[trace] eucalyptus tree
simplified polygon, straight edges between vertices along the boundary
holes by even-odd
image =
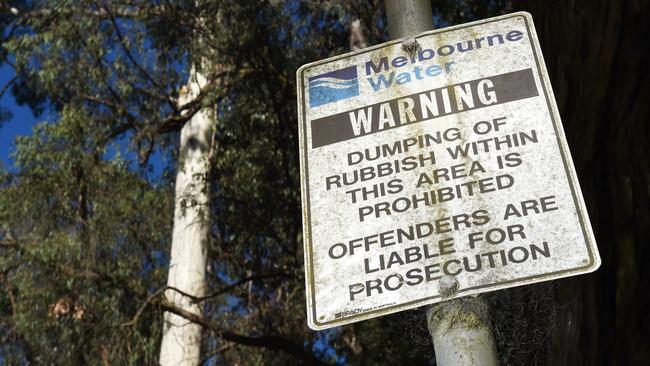
[[[183,1],[175,2],[56,0],[3,2],[1,21],[4,30],[1,59],[17,73],[7,86],[19,102],[27,104],[43,119],[30,136],[16,141],[15,170],[3,173],[0,200],[2,279],[8,295],[2,297],[2,327],[11,343],[0,354],[28,362],[79,364],[158,363],[177,363],[179,356],[194,364],[209,355],[224,360],[283,364],[296,359],[315,364],[337,357],[331,347],[316,347],[337,334],[311,336],[304,323],[301,238],[297,173],[294,71],[299,64],[345,51],[348,45],[348,8],[332,3]],[[163,157],[164,175],[151,177],[151,155]],[[242,345],[256,348],[257,353],[239,349]],[[370,22],[377,18],[374,10],[368,12]],[[163,281],[169,267],[167,286]]]
[[[184,66],[193,64],[195,52],[182,39],[192,39],[195,31],[191,29],[194,17],[203,10],[184,4],[166,6],[144,3],[136,5],[116,2],[70,1],[43,2],[9,4],[9,13],[15,17],[5,23],[4,61],[14,67],[17,76],[13,81],[13,90],[19,102],[26,102],[36,111],[48,107],[54,117],[51,125],[43,125],[40,131],[34,131],[31,143],[19,141],[17,159],[19,171],[8,184],[9,188],[27,188],[32,168],[39,167],[44,178],[49,179],[55,170],[67,173],[74,184],[72,197],[62,197],[63,208],[67,200],[78,209],[76,220],[60,226],[60,230],[80,248],[82,267],[94,273],[100,262],[111,257],[104,251],[117,246],[132,246],[134,239],[126,234],[110,237],[98,236],[105,222],[92,223],[102,214],[101,194],[91,189],[99,177],[93,173],[97,166],[116,163],[114,150],[119,150],[120,141],[128,141],[136,152],[141,164],[145,164],[156,145],[164,146],[168,135],[180,130],[202,111],[203,103],[217,88],[209,85],[184,103],[179,103],[179,90],[187,74]],[[80,289],[64,296],[48,306],[47,317],[59,320],[62,315],[73,314],[73,318],[80,321],[89,311],[80,299]],[[16,235],[17,224],[6,224],[4,230],[6,246],[24,255],[31,246],[24,235]],[[86,350],[77,346],[74,350],[66,349],[63,357],[73,357],[80,363],[86,363]],[[66,149],[68,145],[85,147],[85,154],[55,154],[56,148]],[[146,297],[148,284],[144,281],[137,281],[142,288],[130,296]],[[134,257],[151,257],[154,247],[145,242],[142,254]],[[37,240],[33,245],[48,253],[54,247]],[[106,354],[111,352],[111,343],[102,345],[96,354]],[[38,151],[39,146],[51,141],[54,146],[52,150]],[[175,24],[175,33],[162,32],[164,25]],[[17,271],[33,271],[33,267],[15,264]],[[4,205],[6,216],[17,210],[13,205]],[[145,273],[135,272],[130,276],[146,281]],[[54,209],[46,214],[54,220],[60,210]],[[126,264],[121,256],[113,256],[118,266]],[[143,356],[151,362],[151,351],[146,351]],[[186,23],[178,24],[175,17],[182,17]],[[104,278],[102,273],[90,277]],[[119,346],[112,351],[119,355]],[[42,259],[40,255],[34,254],[34,258]],[[56,261],[65,263],[65,257]],[[135,208],[140,202],[132,202]],[[157,210],[156,214],[167,210]]]

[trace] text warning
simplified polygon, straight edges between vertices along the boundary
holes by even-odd
[[[307,307],[309,326],[313,329],[323,329],[462,296],[592,272],[601,264],[530,14],[517,13],[417,35],[419,50],[409,55],[397,41],[302,66],[297,74]],[[455,279],[457,289],[441,291],[439,284],[443,276]]]

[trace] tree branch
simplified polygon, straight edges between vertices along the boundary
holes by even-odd
[[[148,305],[155,303],[157,300],[157,298],[166,290],[170,288],[167,285],[153,292],[146,300],[138,309],[135,314],[130,321],[121,324],[121,326],[134,326],[138,322],[139,318]]]
[[[162,301],[161,306],[164,310],[182,317],[192,322],[200,325],[225,340],[245,346],[267,348],[273,350],[284,352],[301,360],[307,365],[326,366],[328,364],[318,359],[314,355],[292,341],[284,337],[276,336],[248,336],[229,331],[224,331],[214,324],[201,316],[175,306],[166,301]]]
[[[163,286],[148,296],[144,303],[140,306],[130,321],[120,324],[123,326],[131,326],[135,325],[146,308],[150,305],[160,302],[159,298],[165,291],[170,290],[177,292],[182,295],[189,298],[196,303],[202,302],[221,295],[239,286],[251,281],[280,277],[291,277],[290,275],[282,273],[277,274],[263,275],[253,275],[242,279],[202,297],[198,297],[171,286]]]
[[[212,351],[201,360],[199,364],[202,365],[206,364],[210,359],[220,353],[223,353],[231,349],[236,345],[230,342],[225,345],[213,351]]]
[[[143,77],[147,80],[154,86],[165,94],[164,89],[149,73],[145,68],[138,63],[132,54],[130,49],[127,44],[126,40],[123,35],[120,29],[116,19],[109,7],[108,3],[104,4],[104,9],[109,16],[110,21],[114,29],[118,39],[127,57]],[[167,98],[167,102],[173,107],[174,103],[171,99]]]
[[[195,297],[193,300],[196,302],[201,302],[221,295],[232,290],[237,287],[242,285],[248,282],[272,278],[278,278],[282,277],[287,278],[292,277],[288,274],[282,273],[276,273],[278,274],[256,275],[252,275],[239,280],[232,284],[224,287],[209,294],[202,297]]]
[[[9,88],[10,86],[14,84],[18,77],[16,74],[15,76],[10,79],[4,86],[0,92],[0,98],[2,98],[2,97]]]

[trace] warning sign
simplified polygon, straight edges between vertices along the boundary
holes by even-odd
[[[396,41],[303,66],[298,73],[302,191],[308,320],[312,329],[324,329],[452,298],[590,272],[599,268],[600,260],[531,18],[526,12],[499,17],[417,35],[418,50],[410,54]]]

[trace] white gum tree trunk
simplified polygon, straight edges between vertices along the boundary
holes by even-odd
[[[197,297],[204,296],[208,233],[210,224],[209,201],[210,186],[208,180],[210,169],[209,155],[211,148],[213,131],[215,127],[214,115],[210,109],[203,108],[192,117],[181,130],[179,162],[175,188],[175,202],[173,232],[168,279],[168,286]],[[159,363],[164,366],[196,365],[200,362],[201,339],[201,326],[191,322],[180,316],[167,312],[164,316],[164,322]],[[170,289],[165,292],[165,300],[177,307],[201,316],[203,311],[201,306],[188,297]],[[196,98],[200,91],[206,84],[205,77],[193,67],[186,92],[181,94],[179,105],[184,104]]]

